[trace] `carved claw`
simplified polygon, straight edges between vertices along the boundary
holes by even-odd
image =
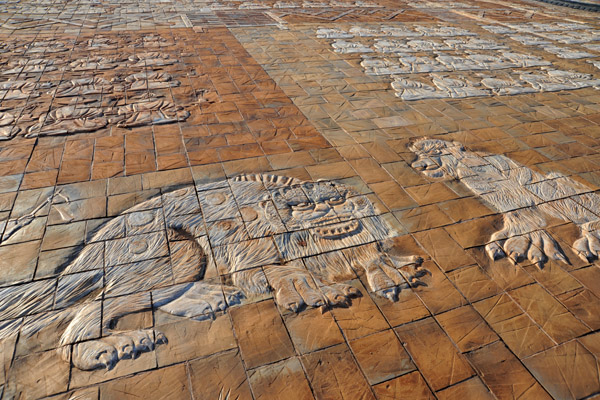
[[[545,262],[549,259],[569,263],[566,257],[562,252],[557,242],[545,231],[536,231],[510,237],[503,241],[497,241],[490,243],[485,246],[486,253],[493,261],[506,257],[515,265],[525,259],[527,259],[542,269]]]

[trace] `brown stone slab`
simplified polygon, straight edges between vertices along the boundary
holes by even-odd
[[[561,303],[565,305],[570,312],[577,318],[589,327],[594,330],[600,329],[600,315],[597,313],[600,308],[600,300],[594,293],[587,289],[583,288],[562,294],[556,297]]]
[[[600,376],[599,372],[600,364],[594,355],[575,340],[552,348],[523,360],[524,364],[546,390],[556,399],[580,399],[600,391]]]
[[[248,372],[250,385],[253,393],[256,400],[276,400],[280,399],[301,400],[309,400],[314,398],[300,362],[296,357],[258,368]]]
[[[414,360],[417,366],[433,390],[438,390],[459,382],[473,375],[473,371],[467,362],[455,347],[435,321],[431,317],[426,319],[400,326],[395,329],[401,340]]]
[[[436,392],[436,397],[440,400],[462,400],[466,399],[489,400],[495,399],[487,387],[483,383],[479,377],[474,377],[443,390]]]
[[[436,264],[432,261],[426,261],[422,263],[422,267],[430,273],[430,275],[425,275],[422,279],[423,285],[418,286],[414,290],[417,295],[423,302],[433,315],[439,313],[467,304],[467,301]]]
[[[412,399],[410,400],[432,400],[436,398],[431,392],[425,381],[419,372],[415,370],[415,372],[410,373],[372,387],[378,399],[383,400]]]
[[[39,398],[66,391],[69,383],[69,365],[62,360],[54,349],[46,352],[34,353],[17,359],[13,361],[7,377],[7,383],[4,389],[4,397],[17,399],[20,398]]]
[[[553,340],[535,324],[533,320],[506,294],[501,294],[473,304],[474,307],[490,326],[503,340],[510,349],[519,357],[524,357],[554,346]]]
[[[551,337],[559,343],[569,340],[587,333],[590,329],[575,318],[567,309],[548,293],[540,285],[528,285],[510,292],[510,295],[537,324]]]
[[[350,342],[350,347],[368,381],[372,385],[388,380],[415,370],[416,368],[396,336],[392,330],[387,330],[382,332],[376,333]]]
[[[466,356],[477,371],[480,377],[490,390],[499,400],[508,399],[552,399],[547,393],[511,352],[500,342],[496,342],[467,354]]]
[[[362,295],[358,297],[352,298],[351,306],[346,308],[333,308],[332,313],[347,340],[351,340],[389,328],[389,325],[383,317],[367,292],[360,282],[355,280],[351,282],[351,285],[358,289]]]
[[[180,364],[174,366],[163,368],[148,372],[135,375],[129,378],[114,380],[100,386],[100,400],[119,399],[125,399],[123,400],[144,398],[161,400],[174,399],[190,399],[191,395],[186,368],[185,364]]]
[[[417,207],[417,205],[404,190],[401,186],[392,181],[384,181],[386,182],[373,183],[368,186],[386,206],[390,210],[400,210]]]
[[[220,315],[213,320],[197,321],[186,318],[173,318],[173,322],[169,323],[162,323],[158,320],[156,324],[156,329],[164,334],[168,338],[168,343],[156,347],[157,359],[159,367],[212,354],[236,347],[237,345],[230,320],[227,315]],[[160,310],[155,313],[162,313]],[[157,316],[157,320],[161,317]]]
[[[473,302],[490,297],[500,292],[501,290],[496,283],[489,278],[481,269],[477,264],[470,266],[454,270],[448,273],[447,276],[464,296],[468,301]]]
[[[296,349],[302,354],[345,342],[341,331],[330,312],[323,312],[321,309],[313,308],[304,310],[299,313],[291,313],[284,316],[285,324]]]
[[[289,357],[294,354],[294,349],[276,306],[272,300],[255,303],[231,309],[230,313],[233,323],[234,330],[239,343],[242,357],[247,367],[252,368]]]
[[[302,363],[305,368],[316,398],[331,399],[358,400],[375,399],[370,387],[355,362],[348,347],[342,344],[308,354],[302,357]]]
[[[394,302],[389,301],[388,299],[375,294],[371,294],[373,300],[377,305],[388,322],[393,327],[417,320],[418,320],[431,315],[421,299],[417,296],[415,291],[411,289],[403,289],[398,296],[398,301]]]
[[[251,399],[252,397],[244,367],[237,351],[233,350],[224,353],[220,353],[209,357],[196,360],[189,363],[189,378],[193,395],[195,399],[211,399],[228,398]]]
[[[494,332],[474,309],[470,306],[463,306],[438,315],[435,317],[443,329],[450,337],[462,352],[470,351],[498,340],[498,336]]]

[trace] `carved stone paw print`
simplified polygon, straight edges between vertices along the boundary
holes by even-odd
[[[599,257],[600,253],[600,222],[595,221],[581,225],[582,237],[576,240],[573,244],[573,248],[578,255],[586,262],[590,262]]]
[[[568,262],[561,250],[558,244],[546,231],[541,230],[519,235],[512,236],[503,241],[497,241],[487,244],[485,248],[488,255],[492,260],[496,260],[507,257],[515,264],[525,259],[527,259],[538,266],[540,270],[548,259],[560,261],[567,263]]]
[[[92,340],[78,343],[73,346],[72,361],[74,366],[83,370],[91,370],[101,368],[111,371],[120,359],[135,359],[142,353],[154,350],[156,345],[167,343],[166,337],[160,332],[153,329],[146,329],[137,331],[121,332],[96,340]]]
[[[421,268],[422,259],[416,256],[400,257],[384,255],[372,260],[363,266],[366,274],[367,280],[372,291],[394,302],[398,300],[398,296],[403,287],[414,287],[419,285],[420,279],[427,271]]]

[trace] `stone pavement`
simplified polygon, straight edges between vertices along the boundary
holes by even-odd
[[[0,399],[8,399],[484,399],[590,399],[600,397],[600,195],[600,25],[597,14],[530,1],[249,0],[73,1],[0,1]]]

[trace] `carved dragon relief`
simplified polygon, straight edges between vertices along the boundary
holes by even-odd
[[[508,257],[515,263],[527,259],[541,267],[549,259],[568,262],[556,240],[546,231],[548,216],[568,222],[572,222],[580,228],[581,236],[571,245],[575,253],[588,263],[600,256],[600,218],[597,214],[600,209],[600,197],[590,188],[572,179],[558,173],[552,172],[544,176],[502,155],[469,152],[460,143],[424,138],[413,143],[410,148],[419,158],[411,165],[430,178],[450,177],[459,180],[487,205],[503,215],[504,227],[492,235],[486,246],[486,252],[492,260]]]
[[[119,331],[115,328],[120,318],[139,311],[157,309],[178,316],[201,320],[209,318],[246,298],[272,292],[278,306],[299,312],[306,306],[321,307],[348,305],[351,297],[359,294],[355,288],[343,282],[356,277],[356,271],[363,269],[370,291],[397,302],[400,290],[416,286],[427,271],[421,268],[421,259],[415,256],[397,257],[386,252],[385,241],[397,235],[367,198],[342,185],[331,182],[307,182],[292,178],[268,175],[243,175],[231,179],[168,192],[130,208],[101,227],[57,278],[32,282],[0,289],[0,338],[19,333],[23,337],[31,336],[55,321],[63,321],[67,325],[57,346],[61,358],[80,369],[111,368],[119,361],[153,349],[167,339],[156,329]],[[231,285],[222,284],[218,277],[227,277]]]

